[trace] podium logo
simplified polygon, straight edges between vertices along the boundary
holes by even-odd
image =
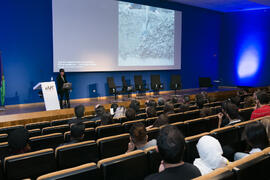
[[[54,90],[54,86],[50,85],[52,86],[49,86],[45,87],[45,90],[51,91]]]

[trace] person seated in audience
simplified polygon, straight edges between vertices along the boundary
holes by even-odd
[[[189,106],[190,106],[189,102],[190,100],[189,96],[185,95],[185,96],[179,98],[180,106],[179,105],[180,112],[184,112],[189,110]]]
[[[157,106],[157,102],[155,100],[151,99],[151,100],[145,102],[146,107],[152,107],[156,108]]]
[[[172,103],[174,104],[178,103],[178,98],[174,96],[171,100]]]
[[[155,122],[154,122],[152,127],[161,127],[161,126],[169,124],[169,122],[168,118],[165,114],[161,114]]]
[[[241,122],[241,118],[240,116],[238,107],[234,104],[233,104],[230,102],[226,101],[222,103],[222,113],[219,113],[218,115],[219,121],[218,128],[227,126],[236,124],[237,123]]]
[[[136,119],[136,113],[134,109],[132,108],[128,108],[125,113],[125,114],[127,121],[137,120]]]
[[[148,118],[155,117],[157,116],[157,113],[155,107],[149,106],[151,107],[147,107],[146,109],[146,113]]]
[[[70,126],[72,124],[78,124],[83,122],[84,121],[83,118],[85,114],[85,109],[84,105],[79,105],[74,108],[74,112],[76,117],[70,120],[69,122]]]
[[[199,96],[200,97],[196,98],[196,106],[200,109],[202,109],[203,108],[206,101],[201,97]]]
[[[61,146],[75,143],[82,142],[84,138],[85,126],[85,125],[81,123],[82,124],[73,124],[70,129],[70,141],[59,146]]]
[[[185,148],[185,142],[184,137],[177,127],[170,125],[168,125],[160,130],[160,132],[159,136],[157,140],[157,150],[159,153],[162,159],[162,161],[159,169],[159,173],[153,174],[146,177],[145,180],[188,180],[201,176],[199,169],[195,166],[191,164],[184,162],[183,159]]]
[[[159,98],[158,99],[158,106],[162,106],[165,105],[165,99],[161,97]]]
[[[174,105],[170,102],[166,102],[164,108],[164,114],[167,115],[175,113],[174,112]]]
[[[251,120],[262,117],[266,116],[270,116],[270,106],[268,105],[270,100],[269,95],[266,93],[262,91],[258,91],[260,92],[254,93],[256,105],[256,109],[252,112],[251,119]]]
[[[243,108],[245,108],[254,107],[255,105],[255,101],[254,97],[250,96],[244,98],[244,103]]]
[[[8,155],[16,155],[29,152],[31,151],[31,148],[28,142],[29,142],[29,135],[28,131],[24,128],[19,128],[9,133],[8,138],[9,151]]]
[[[99,104],[95,106],[95,117],[90,120],[93,121],[101,120],[101,116],[105,113],[105,109],[104,106],[103,106]]]
[[[112,114],[113,113],[112,115],[114,115],[118,107],[118,104],[114,103],[112,104],[111,105],[111,109],[113,110]]]
[[[146,129],[144,125],[145,124],[140,123],[136,123],[131,127],[129,131],[130,133],[130,141],[128,145],[128,149],[127,152],[130,152],[134,150],[143,150],[150,147],[155,146],[156,146],[156,140],[154,139],[150,141],[148,141],[148,137]]]
[[[235,104],[239,109],[240,105],[241,99],[239,96],[234,96],[236,97],[231,97],[230,100],[232,104]]]
[[[212,114],[212,109],[209,107],[204,106],[200,111],[200,117],[205,117],[213,115]]]
[[[237,152],[234,156],[234,160],[238,160],[243,158],[249,155],[254,153],[259,152],[268,147],[269,147],[269,140],[267,136],[266,130],[263,124],[259,122],[254,122],[256,123],[248,124],[246,125],[243,134],[243,136],[248,145],[252,148],[251,149],[248,153]]]
[[[267,135],[270,143],[270,116],[266,116],[268,117],[264,117],[261,121],[261,123],[265,126]]]
[[[116,119],[118,118],[125,117],[126,108],[124,106],[121,106],[117,107],[117,108],[114,114],[113,118],[117,118]]]
[[[106,125],[113,124],[113,120],[112,116],[109,112],[105,112],[101,117],[101,125]]]
[[[218,140],[211,136],[210,136],[207,135],[200,138],[196,146],[199,154],[200,158],[196,158],[194,162],[193,163],[200,171],[202,175],[207,174],[218,168],[220,168],[225,167],[228,163],[229,162],[226,158],[222,156],[223,152],[222,148]]]
[[[129,106],[129,108],[130,108],[134,109],[135,113],[135,114],[139,114],[140,112],[139,113],[140,109],[140,102],[136,100],[132,100]]]

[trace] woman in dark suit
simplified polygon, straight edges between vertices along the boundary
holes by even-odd
[[[65,89],[63,89],[63,85],[68,82],[66,78],[64,69],[60,69],[59,71],[59,75],[57,77],[57,90],[60,100],[59,98],[60,102],[60,106],[62,110],[63,108],[63,102],[64,96],[67,102],[67,107],[70,108],[69,92],[69,90]]]

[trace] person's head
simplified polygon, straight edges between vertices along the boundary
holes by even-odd
[[[212,169],[215,169],[226,166],[227,162],[227,159],[223,157],[222,158],[223,151],[221,145],[218,140],[211,136],[207,135],[200,138],[196,146],[201,160],[209,167]]]
[[[166,102],[164,108],[164,112],[165,114],[169,114],[174,113],[174,105],[170,102]]]
[[[135,110],[135,113],[138,113],[140,108],[140,104],[139,101],[135,100],[132,100],[129,106],[129,108],[131,108]]]
[[[262,150],[265,148],[269,146],[269,141],[267,135],[266,130],[263,124],[259,122],[254,122],[256,123],[253,123],[246,125],[244,130],[243,135],[248,144],[252,147],[250,148],[259,148]]]
[[[226,101],[227,102],[223,102],[222,105],[222,112],[231,120],[236,119],[240,119],[239,110],[239,109],[236,105]]]
[[[125,113],[126,117],[128,121],[135,120],[136,118],[136,113],[134,109],[132,108],[128,108]]]
[[[108,125],[113,123],[113,120],[112,116],[109,112],[105,112],[101,117],[101,125]]]
[[[178,98],[174,96],[171,100],[172,103],[175,104],[178,102]]]
[[[118,104],[114,103],[112,105],[111,103],[111,108],[112,108],[114,113],[115,113],[118,107]]]
[[[147,132],[145,127],[144,124],[141,123],[137,123],[135,124],[131,127],[129,131],[130,133],[130,140],[134,143],[136,147],[139,146],[145,145],[147,143],[148,139]]]
[[[229,99],[232,101],[230,102],[236,105],[238,108],[240,106],[241,98],[238,96],[236,96]]]
[[[260,92],[255,93],[256,103],[260,105],[264,105],[269,103],[270,99],[268,94],[263,91],[258,91]]]
[[[150,117],[148,118],[152,117],[156,117],[157,115],[156,109],[154,107],[150,106],[151,107],[147,107],[146,110],[147,117]]]
[[[161,114],[158,118],[153,124],[153,127],[160,127],[164,125],[169,124],[169,122],[168,118],[165,114]]]
[[[183,112],[190,110],[189,109],[189,104],[188,103],[184,103],[180,105],[180,111]]]
[[[64,76],[65,72],[64,69],[60,69],[59,72],[61,76]]]
[[[255,106],[255,102],[254,97],[250,96],[249,96],[245,98],[244,101],[244,108]]]
[[[157,141],[158,150],[161,156],[161,157],[165,163],[173,164],[177,164],[183,161],[184,152],[185,148],[185,142],[183,134],[182,134],[176,126],[168,125],[161,129]]]
[[[261,123],[265,126],[266,132],[269,140],[270,142],[270,117],[268,116],[264,117],[261,121]]]
[[[200,111],[200,117],[204,117],[211,116],[212,115],[212,111],[211,108],[207,107],[203,107]]]
[[[13,130],[13,131],[9,133],[8,138],[8,144],[11,151],[15,152],[19,152],[25,149],[28,145],[29,138],[29,134],[27,130],[24,128],[18,128],[20,129]]]
[[[200,98],[196,99],[196,104],[198,108],[202,109],[204,105],[205,101],[203,98]]]
[[[156,108],[157,104],[158,103],[154,100],[152,99],[147,102],[146,103],[147,108],[148,107],[152,107]]]
[[[79,124],[73,124],[70,129],[71,135],[71,140],[76,140],[80,141],[83,140],[84,137],[85,125],[81,123]]]
[[[83,117],[85,113],[85,109],[84,105],[79,105],[74,108],[76,118],[77,117],[78,118],[82,118]]]
[[[158,99],[158,104],[159,106],[163,106],[165,103],[165,99],[161,97],[159,98]]]
[[[96,104],[95,110],[96,116],[102,117],[101,116],[105,113],[105,109],[104,106],[103,106],[99,104],[97,106]]]

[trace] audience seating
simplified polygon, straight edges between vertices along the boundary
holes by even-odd
[[[82,123],[85,125],[85,128],[95,128],[96,126],[95,121],[86,121]]]
[[[8,134],[0,134],[0,143],[4,142],[8,142],[7,141]]]
[[[147,115],[146,113],[139,113],[141,114],[137,114],[136,117],[137,120],[144,119],[146,119]]]
[[[153,139],[157,139],[157,138],[159,134],[160,129],[157,127],[155,127],[147,130],[148,140],[149,141]]]
[[[144,119],[140,119],[140,120],[129,121],[122,124],[124,131],[124,132],[128,133],[130,129],[133,125],[137,123],[141,123],[145,125],[146,123]]]
[[[19,128],[24,128],[24,126],[22,125],[15,125],[17,126],[12,126],[4,127],[0,128],[0,134],[8,134],[12,131]]]
[[[157,116],[159,116],[165,112],[162,110],[161,110],[156,112],[157,114]]]
[[[209,135],[209,133],[203,133],[201,134],[185,138],[186,146],[185,154],[184,156],[184,160],[185,162],[194,163],[192,162],[196,159],[194,158],[199,158],[199,154],[198,153],[197,148],[196,146],[200,138],[206,135]]]
[[[16,179],[33,178],[33,179],[43,174],[45,174],[56,170],[56,164],[54,156],[54,152],[53,149],[44,149],[44,150],[28,153],[17,155],[6,157],[4,160],[4,171],[6,175],[7,179]]]
[[[158,106],[156,107],[156,111],[163,111],[164,109],[164,105],[160,106]]]
[[[95,129],[93,128],[86,128],[84,132],[84,136],[83,140],[85,141],[90,140],[95,140]],[[71,137],[70,131],[66,132],[65,131],[64,138],[65,142],[69,142],[70,140],[70,135]]]
[[[240,116],[242,117],[244,121],[246,121],[250,120],[252,112],[254,111],[254,107],[252,107],[250,108],[240,109],[239,112]]]
[[[99,158],[98,155],[98,151],[97,144],[93,141],[85,141],[83,142],[75,143],[61,146],[56,148],[55,153],[56,151],[56,159],[58,164],[58,168],[61,169],[69,168],[73,167],[87,163],[93,162],[97,162]]]
[[[169,114],[168,117],[169,123],[181,122],[184,120],[182,119],[183,113],[175,113],[173,114]]]
[[[144,151],[147,155],[148,163],[149,174],[156,173],[158,173],[160,164],[162,160],[161,156],[160,155],[157,150],[157,146],[152,146],[154,147],[150,147],[144,150]]]
[[[3,180],[4,178],[4,174],[2,164],[1,160],[0,163],[0,179]]]
[[[150,117],[152,118],[147,118],[145,124],[146,122],[146,126],[149,126],[154,124],[154,122],[159,118],[157,117]]]
[[[183,112],[183,114],[181,120],[184,121],[193,119],[200,118],[200,110],[198,109],[195,110]]]
[[[101,170],[103,177],[104,180],[108,180],[119,179],[120,175],[122,180],[135,180],[144,179],[149,173],[147,160],[147,156],[144,152],[140,150],[137,150],[132,152],[117,156],[110,158],[104,159],[98,162],[98,166]]]
[[[102,138],[97,140],[98,147],[100,156],[100,159],[102,159],[118,155],[125,153],[127,150],[129,141],[130,141],[128,132],[127,134],[123,134],[109,137]]]
[[[66,124],[64,125],[60,125],[56,126],[48,127],[42,129],[42,135],[45,135],[55,133],[64,133],[70,130],[70,126]]]
[[[41,130],[39,129],[30,129],[32,130],[28,130],[29,136],[29,137],[40,136],[41,134]]]
[[[96,137],[97,139],[110,136],[117,135],[123,133],[123,129],[121,124],[119,123],[114,123],[116,124],[106,125],[98,126],[96,129]]]
[[[235,174],[230,170],[226,167],[222,168],[220,168],[215,170],[208,174],[198,177],[192,180],[236,180]]]
[[[90,179],[97,180],[101,180],[101,176],[100,171],[96,165],[95,163],[89,163],[87,164],[86,164],[72,168],[67,169],[58,171],[41,176],[36,179],[39,180],[71,180],[75,179],[82,180],[92,180]]]
[[[2,142],[4,143],[0,143],[0,157],[1,159],[7,155],[8,155],[9,151],[9,146],[7,142]]]
[[[173,125],[177,127],[182,133],[184,136],[187,136],[187,124],[183,122],[178,122],[170,124]]]
[[[25,125],[25,127],[27,130],[38,129],[43,129],[43,128],[51,126],[51,123],[48,121],[43,121],[45,122],[30,123]]]
[[[65,119],[55,120],[51,122],[51,126],[56,126],[68,124],[71,119],[69,118],[70,119]]]
[[[51,134],[45,135],[33,137],[29,139],[29,143],[33,151],[38,150],[44,149],[47,148],[55,148],[61,144],[64,143],[64,137],[62,133],[55,133]]]

